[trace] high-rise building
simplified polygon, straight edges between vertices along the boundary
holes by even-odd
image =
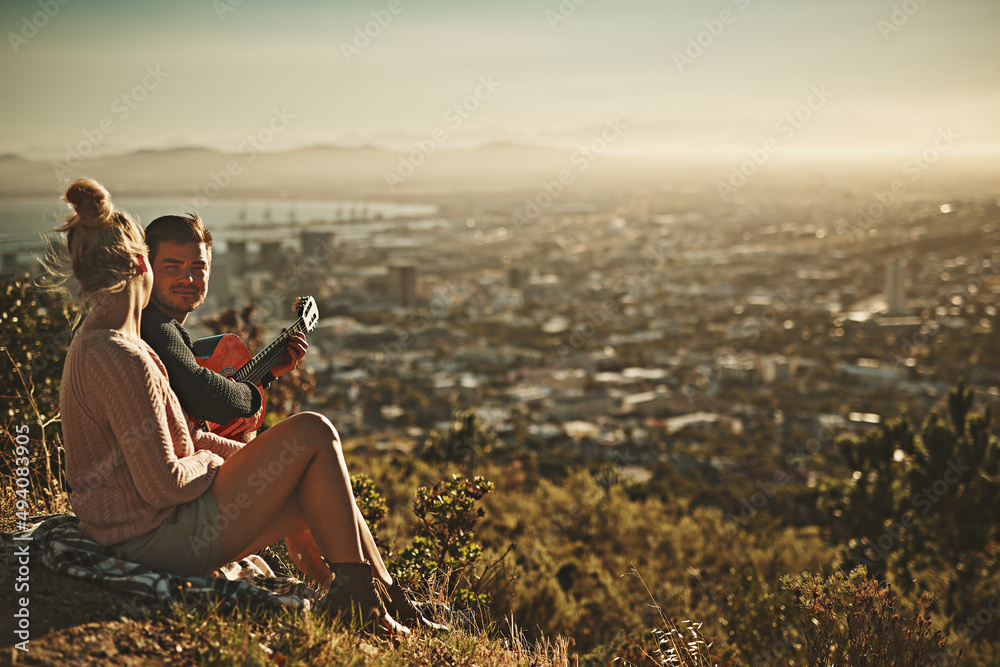
[[[231,277],[230,253],[227,252],[213,258],[211,269],[211,288],[208,292],[206,302],[209,306],[204,312],[212,312],[234,304],[234,300],[232,292],[233,284]]]
[[[0,258],[0,267],[5,273],[12,274],[16,272],[19,268],[18,255],[16,252],[4,252]]]
[[[230,272],[230,276],[236,278],[242,277],[247,268],[247,245],[245,241],[234,241],[227,241],[227,252]]]
[[[902,259],[895,259],[886,266],[886,284],[887,314],[890,316],[898,316],[906,314],[906,308],[905,301],[906,261]]]
[[[506,271],[507,285],[509,288],[516,289],[521,289],[525,284],[528,276],[526,271],[520,267],[509,267]]]
[[[273,240],[263,241],[260,244],[260,257],[263,262],[277,261],[282,255],[281,241]]]
[[[409,264],[398,264],[389,266],[387,285],[387,293],[390,300],[396,305],[409,308],[416,307],[416,266]]]
[[[260,247],[259,260],[256,269],[269,271],[276,278],[284,275],[289,268],[288,256],[282,248],[282,242],[277,240],[269,240],[260,242]]]
[[[332,250],[334,239],[334,233],[325,231],[310,231],[304,230],[300,232],[300,240],[303,257],[315,254],[319,257],[324,250],[329,254]],[[322,255],[328,258],[328,255]]]

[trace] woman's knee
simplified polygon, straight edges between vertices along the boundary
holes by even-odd
[[[315,446],[331,446],[338,451],[342,447],[339,434],[334,426],[327,417],[319,413],[313,412],[302,412],[288,419],[295,421],[296,431],[301,434],[306,441]]]

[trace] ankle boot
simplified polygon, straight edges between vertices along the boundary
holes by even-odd
[[[383,630],[396,635],[406,635],[410,630],[396,622],[387,611],[377,590],[370,566],[366,563],[336,563],[330,564],[332,579],[326,595],[317,605],[317,609],[326,613],[331,620],[340,615],[348,624],[359,622],[363,630],[376,632]]]
[[[383,589],[385,592],[383,598],[388,612],[406,626],[415,629],[424,629],[442,632],[450,632],[451,628],[447,625],[431,621],[421,612],[398,582],[394,580],[392,585]]]

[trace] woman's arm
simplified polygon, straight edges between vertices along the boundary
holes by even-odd
[[[90,350],[97,371],[95,375],[101,386],[101,401],[137,490],[144,500],[157,509],[194,500],[209,488],[223,459],[219,454],[205,449],[195,452],[186,424],[178,415],[169,420],[167,406],[172,397],[167,379],[148,355],[138,350],[116,354],[100,349]],[[190,454],[177,456],[177,450]]]
[[[224,459],[227,459],[241,449],[245,444],[240,442],[198,429],[192,432],[193,445],[196,450],[207,450],[216,453]]]

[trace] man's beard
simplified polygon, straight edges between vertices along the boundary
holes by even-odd
[[[156,304],[175,312],[182,313],[189,313],[193,311],[203,304],[206,295],[203,293],[196,301],[189,304],[180,297],[172,294],[167,290],[159,288],[154,283],[152,301]]]

